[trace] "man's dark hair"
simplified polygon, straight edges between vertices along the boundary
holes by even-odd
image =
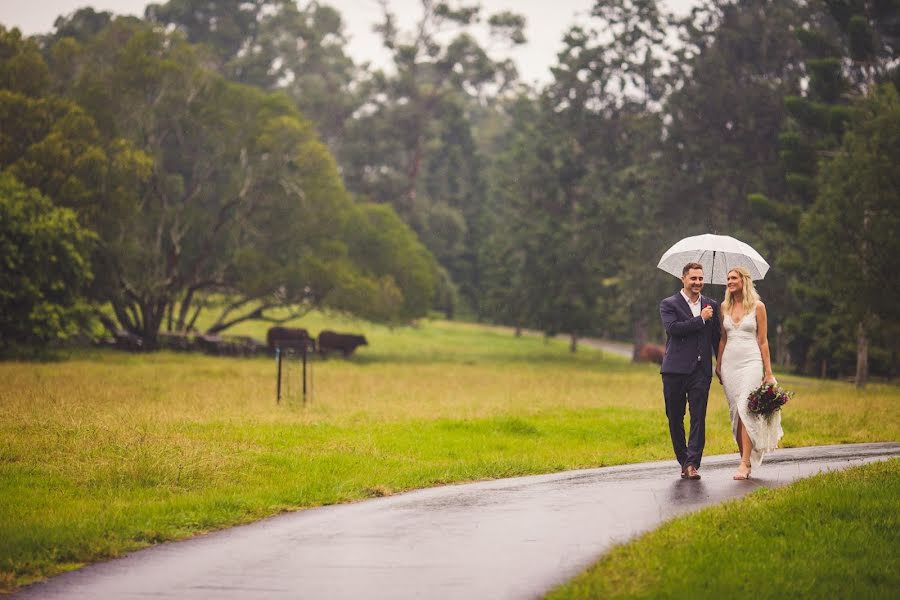
[[[682,276],[686,276],[691,269],[698,269],[703,270],[703,266],[701,264],[694,262],[690,262],[685,265],[683,269]]]

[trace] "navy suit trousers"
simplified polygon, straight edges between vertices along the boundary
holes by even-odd
[[[662,374],[664,396],[670,434],[676,458],[683,468],[692,465],[699,470],[705,442],[705,419],[711,380],[698,360],[695,370],[689,374]],[[685,440],[684,419],[686,406],[690,408],[690,429],[687,444]]]

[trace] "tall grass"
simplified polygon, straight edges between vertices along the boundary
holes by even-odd
[[[370,343],[348,361],[333,359],[313,363],[313,398],[305,405],[296,397],[279,405],[275,402],[274,361],[269,358],[241,359],[167,353],[132,355],[108,351],[80,351],[57,363],[0,363],[0,589],[7,589],[89,562],[144,546],[266,516],[280,511],[352,500],[445,483],[672,457],[656,367],[637,365],[584,348],[573,356],[563,342],[532,336],[515,338],[508,330],[435,321],[414,328],[394,329],[314,315],[300,323],[316,333],[323,327],[365,333]],[[785,446],[898,439],[898,387],[875,384],[862,393],[842,383],[783,377],[785,386],[798,391],[784,415]],[[708,416],[707,453],[734,452],[722,390],[714,383]],[[263,337],[264,326],[246,324],[236,332]]]

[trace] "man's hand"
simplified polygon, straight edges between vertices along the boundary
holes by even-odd
[[[708,321],[713,315],[713,309],[711,305],[705,305],[701,311],[700,315],[704,322]]]

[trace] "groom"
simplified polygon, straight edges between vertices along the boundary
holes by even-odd
[[[717,302],[700,294],[704,284],[703,266],[698,263],[689,263],[683,267],[683,289],[660,302],[660,315],[667,334],[666,349],[661,369],[664,395],[670,434],[676,458],[681,466],[681,478],[700,479],[699,469],[705,441],[705,420],[709,390],[712,376],[712,358],[717,352],[720,336],[719,309]],[[690,410],[690,431],[687,445],[685,441],[684,420],[686,404]]]

